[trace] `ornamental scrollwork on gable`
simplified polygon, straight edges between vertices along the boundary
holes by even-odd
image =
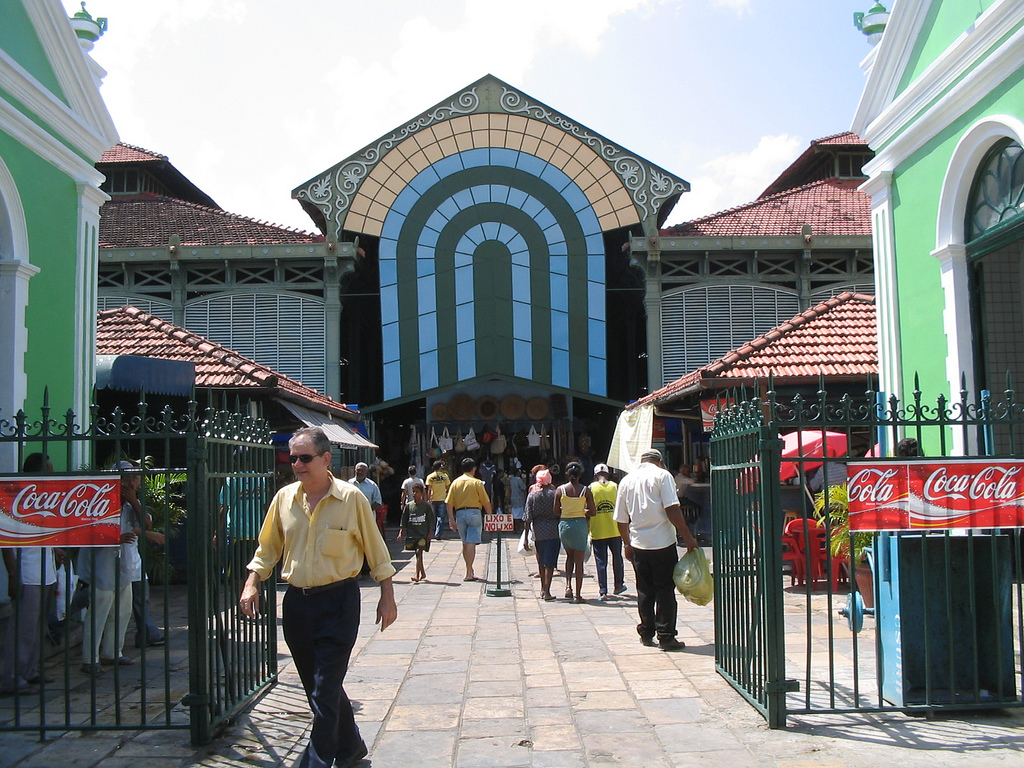
[[[305,200],[317,206],[323,213],[326,221],[334,223],[336,233],[341,233],[344,217],[358,188],[375,165],[389,152],[408,137],[436,123],[442,122],[456,116],[473,113],[479,108],[480,100],[475,87],[460,94],[449,103],[435,108],[413,122],[394,132],[345,162],[312,181],[297,192],[296,199]]]
[[[654,217],[668,198],[688,191],[686,185],[646,162],[628,153],[620,147],[541,105],[532,103],[519,92],[504,87],[500,102],[503,109],[512,114],[520,114],[543,121],[572,135],[593,149],[608,162],[623,183],[634,203],[643,214],[643,218]]]

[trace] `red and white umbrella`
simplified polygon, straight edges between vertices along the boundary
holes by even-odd
[[[785,481],[797,475],[801,465],[805,473],[821,466],[823,462],[812,460],[846,455],[848,445],[848,437],[842,433],[814,430],[795,431],[781,436],[783,440],[782,461],[780,468],[780,481]],[[802,462],[794,461],[802,458]]]

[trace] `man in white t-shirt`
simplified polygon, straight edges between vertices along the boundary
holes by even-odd
[[[640,622],[636,628],[644,646],[659,646],[664,650],[682,650],[686,644],[676,639],[676,624],[677,608],[673,571],[678,559],[676,536],[681,536],[688,551],[699,547],[683,518],[673,477],[664,467],[661,453],[655,448],[642,453],[640,467],[623,478],[619,485],[615,505],[614,518],[624,542],[624,555],[634,566]]]

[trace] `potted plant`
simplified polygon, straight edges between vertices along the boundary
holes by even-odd
[[[849,563],[865,607],[873,608],[873,579],[871,570],[867,560],[867,553],[873,541],[873,533],[864,531],[850,531],[848,514],[849,500],[847,485],[843,483],[829,486],[814,496],[814,512],[816,517],[827,524],[829,532],[829,548],[832,557]]]

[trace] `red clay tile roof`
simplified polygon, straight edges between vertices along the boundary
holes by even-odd
[[[844,132],[812,141],[807,149],[776,178],[757,198],[762,199],[782,191],[806,184],[812,181],[832,176],[835,170],[832,158],[839,149],[860,153],[871,153],[870,147],[858,134],[851,132]]]
[[[104,248],[158,247],[166,246],[172,233],[181,236],[181,246],[212,246],[234,244],[255,245],[322,242],[324,237],[300,230],[279,226],[247,217],[173,198],[154,195],[140,195],[129,199],[114,198],[102,207],[99,231],[99,247]]]
[[[661,236],[695,237],[772,236],[800,236],[804,224],[810,224],[814,236],[871,235],[870,198],[857,189],[863,180],[832,178],[814,182],[718,213],[661,230]]]
[[[196,386],[200,388],[268,390],[276,390],[275,395],[323,413],[328,412],[352,422],[358,421],[358,414],[342,404],[284,375],[241,356],[229,349],[131,306],[99,312],[97,326],[97,355],[133,355],[194,363],[196,368]]]
[[[745,345],[628,405],[626,409],[669,403],[701,388],[710,379],[744,380],[765,379],[772,375],[777,379],[832,377],[864,377],[877,374],[878,366],[875,302],[874,296],[844,292],[809,309]]]
[[[868,148],[868,143],[854,132],[845,132],[818,139],[811,142],[811,147],[818,146],[835,146]]]
[[[98,162],[99,164],[114,163],[136,163],[150,161],[167,161],[168,157],[143,148],[120,142],[103,154]]]

